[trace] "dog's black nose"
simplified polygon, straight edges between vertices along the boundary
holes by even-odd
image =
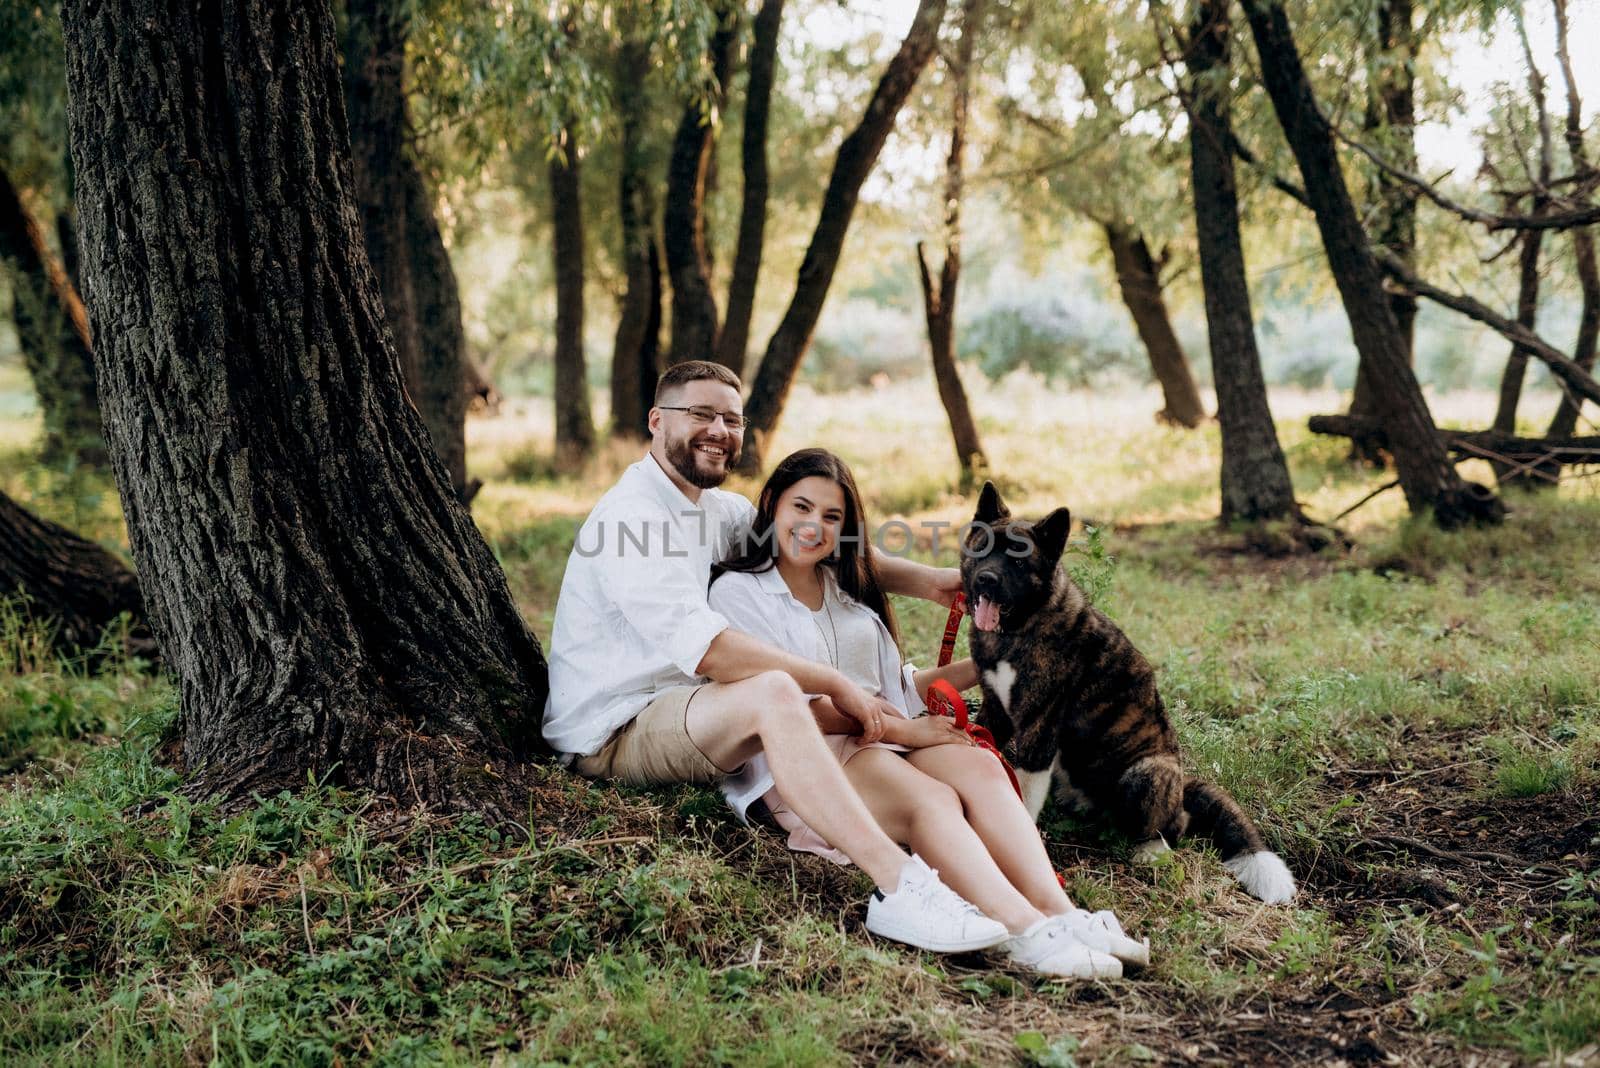
[[[979,592],[996,589],[1000,584],[997,576],[991,571],[980,571],[974,576],[973,583],[974,589]]]

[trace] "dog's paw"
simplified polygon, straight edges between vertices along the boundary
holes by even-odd
[[[1161,835],[1140,843],[1135,846],[1131,856],[1134,863],[1150,865],[1163,863],[1172,849]]]
[[[1224,862],[1224,866],[1237,878],[1248,893],[1269,904],[1280,904],[1290,901],[1296,892],[1295,880],[1282,859],[1275,853],[1268,851],[1260,851],[1235,857]]]

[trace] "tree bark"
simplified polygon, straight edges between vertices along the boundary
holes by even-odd
[[[410,399],[421,415],[458,495],[470,497],[466,483],[459,300],[448,258],[436,226],[425,184],[408,150],[409,122],[405,82],[405,48],[410,26],[410,7],[405,0],[348,0],[344,79],[357,192],[368,258],[376,273]]]
[[[771,91],[776,77],[776,59],[784,0],[763,0],[754,19],[743,120],[742,143],[743,188],[739,228],[727,300],[727,312],[717,344],[716,360],[742,376],[747,357],[750,327],[764,248],[764,232],[769,185],[767,146]]]
[[[154,643],[144,622],[143,604],[136,576],[110,552],[58,525],[34,515],[0,491],[0,600],[17,599],[14,605],[28,619],[47,628],[52,649],[60,655],[77,656],[96,650],[102,643],[106,629],[124,615],[130,616],[130,651],[154,656]]]
[[[1366,130],[1387,130],[1384,140],[1389,152],[1407,171],[1416,169],[1414,69],[1417,45],[1411,0],[1380,0],[1377,11],[1376,55],[1368,65],[1373,84],[1369,86]],[[1415,264],[1417,194],[1414,188],[1381,170],[1376,177],[1377,191],[1373,235],[1375,241],[1410,266]],[[1414,363],[1414,339],[1417,298],[1408,292],[1389,292],[1388,299],[1402,338],[1409,363]],[[1359,417],[1376,418],[1377,409],[1370,378],[1359,362],[1349,413]],[[1352,458],[1373,464],[1381,463],[1381,455],[1360,453],[1360,443],[1353,443]]]
[[[1530,331],[1535,330],[1540,282],[1539,259],[1544,233],[1536,230],[1521,234],[1522,249],[1519,260],[1519,284],[1516,322]],[[1525,378],[1529,353],[1525,345],[1513,344],[1502,376],[1496,413],[1492,425],[1494,430],[1507,434],[1515,433],[1516,412]]]
[[[1383,288],[1381,274],[1345,186],[1330,125],[1318,107],[1298,55],[1284,8],[1272,0],[1243,0],[1258,53],[1262,76],[1280,123],[1295,156],[1351,326],[1361,361],[1366,364],[1402,487],[1412,513],[1431,512],[1436,523],[1447,530],[1471,522],[1499,522],[1505,507],[1486,487],[1471,485],[1461,479],[1438,440],[1433,421],[1407,358],[1405,344]]]
[[[670,363],[712,359],[717,355],[718,313],[711,283],[711,264],[705,236],[705,206],[708,178],[738,30],[738,16],[733,10],[720,9],[721,21],[709,45],[714,84],[708,110],[696,102],[686,106],[670,151],[663,221],[663,243],[672,289]]]
[[[1582,300],[1578,332],[1573,351],[1573,361],[1582,370],[1591,372],[1595,364],[1597,341],[1600,337],[1600,278],[1592,231],[1578,227],[1572,233],[1577,275],[1581,286]],[[1590,166],[1583,135],[1581,99],[1578,94],[1568,47],[1568,26],[1565,0],[1553,0],[1557,34],[1557,52],[1566,90],[1567,110],[1563,133],[1574,172],[1587,170]],[[1581,405],[1580,399],[1565,391],[1547,433],[1551,437],[1568,437],[1575,431]]]
[[[767,346],[745,407],[749,425],[739,470],[749,473],[761,470],[766,445],[776,429],[801,360],[809,346],[838,261],[862,185],[874,164],[910,91],[935,50],[938,31],[946,5],[945,0],[920,0],[912,25],[877,86],[861,121],[840,146],[813,236],[799,270],[796,287],[787,310]]]
[[[962,479],[968,481],[987,464],[957,364],[955,349],[955,316],[961,258],[960,210],[964,183],[964,150],[970,102],[971,71],[976,41],[982,30],[982,0],[964,0],[956,56],[950,65],[953,82],[951,145],[947,160],[944,200],[945,254],[936,286],[920,242],[916,248],[935,382],[949,421]]]
[[[13,317],[24,362],[34,382],[45,426],[40,454],[47,463],[75,462],[101,468],[107,465],[87,317],[78,294],[64,268],[51,254],[40,228],[4,169],[0,166],[0,266],[10,265],[13,279]]]
[[[519,615],[502,570],[456,494],[406,390],[379,288],[361,239],[331,9],[323,2],[249,0],[73,2],[63,12],[83,265],[109,449],[152,627],[180,684],[182,755],[195,791],[239,798],[322,780],[515,819],[527,780],[517,760],[537,752],[547,677],[541,650]]]
[[[1227,0],[1202,0],[1197,7],[1188,49],[1191,170],[1203,288],[1222,442],[1221,519],[1225,522],[1301,518],[1286,461],[1275,432],[1257,348],[1241,240],[1231,142],[1231,103],[1228,91],[1230,25]]]
[[[564,470],[577,469],[594,450],[595,434],[588,391],[584,344],[584,324],[585,240],[582,213],[580,164],[576,122],[568,122],[563,132],[563,143],[549,164],[553,227],[552,248],[556,289],[554,379],[556,464]]]
[[[647,154],[643,140],[643,128],[649,117],[643,83],[650,69],[650,50],[646,41],[624,41],[619,58],[619,81],[623,88],[618,101],[621,127],[619,203],[626,285],[615,338],[611,368],[611,435],[642,442],[648,435],[646,423],[660,366],[661,264],[654,224],[653,184],[647,170]]]
[[[1163,296],[1158,266],[1142,234],[1123,223],[1105,223],[1104,230],[1112,256],[1120,293],[1149,356],[1152,370],[1163,391],[1165,407],[1157,416],[1162,421],[1189,428],[1198,427],[1207,416],[1186,356],[1174,332]]]

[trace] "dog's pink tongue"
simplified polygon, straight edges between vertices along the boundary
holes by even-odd
[[[973,613],[973,623],[979,629],[985,631],[993,631],[998,629],[1000,621],[1000,611],[997,605],[987,597],[980,596]]]

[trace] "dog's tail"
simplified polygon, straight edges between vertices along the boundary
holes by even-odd
[[[1295,880],[1282,859],[1268,848],[1257,827],[1236,801],[1225,791],[1216,785],[1190,777],[1184,784],[1183,806],[1189,817],[1187,833],[1211,837],[1221,853],[1224,865],[1240,882],[1248,893],[1268,903],[1282,903],[1291,900],[1296,890]]]

